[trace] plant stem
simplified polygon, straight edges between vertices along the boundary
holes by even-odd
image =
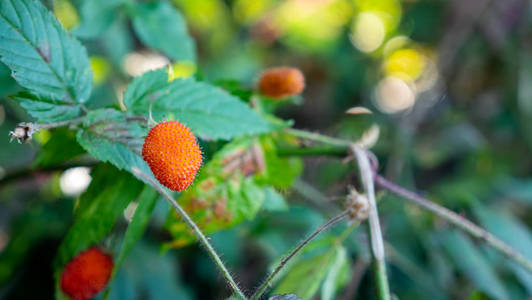
[[[288,128],[283,131],[293,136],[294,136],[311,140],[324,143],[331,145],[342,146],[348,146],[351,142],[344,140],[323,135],[316,133],[309,132],[304,130],[295,129],[291,128]]]
[[[240,289],[227,269],[217,253],[204,234],[186,212],[161,185],[156,182],[139,169],[137,168],[132,168],[133,173],[145,180],[155,189],[170,203],[198,238],[200,242],[205,248],[223,275],[234,292],[242,299],[248,299]]]
[[[390,300],[390,291],[387,277],[384,250],[384,246],[375,197],[373,173],[369,159],[365,150],[357,145],[353,144],[349,147],[355,156],[356,156],[364,189],[369,202],[369,218],[368,216],[369,226],[368,233],[370,238],[371,246],[370,250],[371,250],[373,260],[372,265],[374,273],[376,284],[378,299],[381,300]]]
[[[375,175],[375,182],[380,186],[388,190],[397,195],[407,199],[416,204],[434,213],[440,217],[448,221],[457,227],[476,238],[480,239],[507,257],[513,260],[524,267],[529,271],[532,272],[532,262],[507,244],[490,233],[469,220],[458,214],[423,197],[415,193],[397,185],[391,182],[379,175]]]
[[[281,147],[277,149],[277,154],[281,156],[322,156],[320,155],[332,156],[345,157],[347,153],[347,147],[343,146],[322,146],[316,147]]]
[[[267,290],[269,288],[270,288],[275,277],[290,260],[304,247],[310,242],[320,233],[326,229],[333,225],[348,215],[345,211],[340,214],[332,218],[318,228],[304,240],[286,256],[285,256],[274,270],[270,274],[256,291],[250,299],[253,300],[257,300],[261,298]]]

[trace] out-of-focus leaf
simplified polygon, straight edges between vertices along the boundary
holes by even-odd
[[[173,59],[179,61],[195,61],[196,57],[194,40],[188,34],[185,21],[180,13],[166,1],[141,2],[136,6],[133,18],[133,26],[139,37],[145,44],[153,48],[161,51]]]
[[[289,188],[301,173],[303,169],[303,163],[301,159],[296,157],[279,157],[277,154],[273,138],[265,136],[261,139],[261,143],[265,159],[266,168],[264,174],[261,178],[264,182],[275,186],[282,189],[285,188]]]
[[[178,200],[183,207],[192,217],[203,232],[209,233],[232,226],[245,220],[253,218],[258,211],[265,197],[265,190],[256,180],[256,174],[264,172],[262,152],[255,151],[260,145],[252,139],[235,140],[228,144],[214,155],[211,161],[204,166],[192,187],[185,191]],[[178,247],[194,242],[195,238],[175,212],[169,216],[166,226],[174,237],[171,246]]]
[[[508,299],[505,289],[495,272],[484,258],[482,253],[477,249],[468,237],[461,233],[456,231],[452,231],[444,233],[442,242],[445,248],[453,259],[455,266],[477,286],[481,290],[495,299]]]
[[[148,176],[153,176],[153,175],[147,164],[141,156],[141,149],[144,137],[147,133],[147,129],[141,126],[138,120],[129,120],[122,112],[112,109],[100,109],[88,113],[85,119],[84,125],[84,129],[78,131],[77,136],[77,140],[86,151],[96,158],[104,162],[109,162],[119,168],[132,172],[133,168],[139,169]]]
[[[0,59],[12,70],[12,75],[19,84],[30,91],[34,95],[22,94],[15,97],[31,115],[44,122],[67,119],[79,113],[79,104],[84,103],[89,99],[92,86],[92,75],[86,50],[79,42],[68,35],[55,18],[39,1],[31,0],[5,0],[0,3]]]
[[[300,260],[289,269],[277,288],[275,289],[275,293],[280,294],[285,294],[292,293],[297,295],[303,299],[311,299],[318,290],[325,279],[327,283],[326,290],[322,292],[322,296],[329,297],[333,297],[338,288],[345,284],[345,274],[342,270],[348,262],[346,255],[346,250],[341,246],[337,246],[324,253],[309,259]],[[332,279],[340,279],[340,282],[331,282]],[[332,298],[323,298],[327,300]]]
[[[11,73],[9,69],[6,65],[0,63],[0,99],[8,95],[16,93],[20,88],[16,82],[10,74]]]
[[[100,165],[93,171],[92,176],[94,179],[85,194],[81,196],[80,203],[75,216],[75,221],[62,243],[58,251],[55,261],[56,293],[57,297],[65,297],[59,288],[60,273],[65,264],[82,251],[101,242],[104,237],[110,232],[119,216],[121,216],[128,203],[137,198],[142,188],[142,184],[133,177],[127,173],[119,171],[109,166],[104,165]]]
[[[303,300],[297,296],[298,295],[292,294],[285,294],[283,295],[275,295],[270,297],[269,300]]]
[[[350,277],[350,266],[348,257],[346,251],[342,246],[337,249],[341,252],[336,255],[336,256],[328,271],[322,286],[321,293],[321,300],[334,300],[337,292],[346,285]]]
[[[76,255],[87,248],[100,242],[112,228],[118,216],[122,215],[123,211],[131,200],[135,200],[140,193],[142,184],[127,173],[119,171],[108,165],[98,165],[91,174],[94,179],[87,190],[81,197],[80,204],[76,211],[75,222],[69,231],[58,251],[56,262],[57,267],[60,268]]]
[[[485,228],[490,232],[513,247],[517,251],[532,260],[532,234],[526,225],[510,215],[503,212],[496,212],[487,208],[477,205],[474,210],[475,214]],[[527,289],[529,295],[532,295],[532,274],[521,266],[513,262],[508,261],[509,266],[516,276],[521,284]]]
[[[126,2],[125,0],[92,0],[90,1],[83,1],[80,11],[81,15],[81,24],[77,27],[71,30],[71,34],[75,35],[82,38],[93,38],[98,37],[107,30],[117,16],[117,8]]]
[[[178,299],[183,300],[196,299],[189,295],[188,290],[181,281],[177,272],[175,255],[161,255],[159,248],[141,242],[132,250],[130,255],[124,260],[123,267],[116,275],[115,279],[110,284],[110,292],[107,299],[112,300],[137,299],[139,295],[143,295],[146,299],[157,300]]]
[[[532,179],[523,180],[512,178],[514,179],[508,179],[502,180],[497,189],[501,194],[502,197],[507,198],[514,199],[526,204],[532,204]]]
[[[156,121],[160,121],[164,119],[178,120],[191,128],[194,133],[204,139],[220,139],[227,140],[245,135],[254,135],[268,132],[274,130],[274,126],[262,118],[243,102],[219,88],[203,82],[197,82],[191,78],[184,79],[180,78],[172,81],[168,81],[168,75],[164,69],[148,72],[137,78],[129,85],[124,97],[125,104],[129,111],[139,114],[147,115],[150,108],[152,109],[152,114]]]
[[[40,167],[53,166],[58,165],[75,157],[85,153],[84,149],[75,141],[75,132],[64,129],[58,129],[53,132],[53,138],[50,138],[41,148],[33,162],[33,166]]]
[[[137,207],[136,207],[134,215],[128,227],[123,240],[120,252],[115,260],[115,263],[113,271],[113,278],[123,261],[135,245],[141,238],[149,222],[151,215],[156,203],[158,196],[157,192],[151,187],[146,185],[141,193]]]
[[[289,207],[284,198],[281,194],[272,187],[268,187],[266,188],[265,189],[265,197],[263,207],[265,210],[274,212],[277,211],[284,211],[288,210]]]

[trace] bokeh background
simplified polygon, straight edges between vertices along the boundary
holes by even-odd
[[[171,64],[176,76],[195,76],[236,89],[252,89],[261,71],[266,67],[286,65],[300,68],[306,76],[306,88],[300,100],[280,107],[276,115],[293,120],[295,127],[351,139],[358,138],[373,125],[379,126],[380,137],[374,149],[380,161],[379,173],[408,188],[420,190],[431,199],[475,220],[532,259],[532,14],[528,0],[284,0],[176,0],[172,2],[185,17],[198,49],[198,64],[174,61],[141,45],[125,12],[114,11],[92,16],[82,0],[43,0],[67,29],[75,28],[85,19],[107,18],[110,25],[96,37],[91,36],[94,24],[83,27],[80,40],[88,47],[96,86],[93,107],[118,103],[129,80],[145,71]],[[52,261],[61,240],[71,224],[74,201],[90,182],[90,158],[82,157],[71,164],[53,164],[82,151],[75,141],[74,134],[66,129],[40,132],[30,144],[9,143],[8,133],[19,122],[30,120],[18,104],[6,97],[19,89],[5,66],[0,67],[0,299],[54,299]],[[523,299],[532,295],[532,276],[485,246],[452,229],[446,222],[383,192],[378,195],[387,251],[392,292],[402,299]],[[280,256],[342,207],[348,184],[355,184],[352,166],[336,158],[308,157],[301,176],[292,187],[282,191],[288,206],[284,209],[265,209],[253,220],[213,234],[211,239],[246,291],[252,290]],[[222,299],[230,294],[205,252],[196,245],[167,250],[160,247],[171,238],[163,228],[168,208],[162,201],[156,208],[147,234],[122,266],[108,299]],[[319,279],[319,290],[334,289],[335,299],[374,299],[365,232],[362,227],[345,233],[345,223],[325,234],[319,241],[343,239],[346,260],[337,264],[337,277]],[[297,266],[301,267],[300,276],[285,277],[284,286],[295,291],[307,289],[311,284],[301,279],[329,266],[303,256]],[[127,212],[106,243],[113,244],[123,233],[132,214]],[[345,110],[354,106],[364,106],[375,112],[371,115],[346,115]],[[39,150],[53,138],[57,148],[43,157]],[[311,299],[323,299],[319,291]]]

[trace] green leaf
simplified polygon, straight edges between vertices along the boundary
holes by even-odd
[[[117,14],[117,8],[121,5],[125,3],[125,0],[93,0],[89,1],[83,1],[80,11],[81,15],[81,24],[77,27],[71,30],[70,33],[81,38],[94,38],[98,37],[105,32],[116,18]]]
[[[63,128],[54,130],[53,134],[53,138],[51,138],[44,144],[31,165],[37,167],[42,167],[57,166],[78,156],[85,153],[84,149],[76,142],[75,136],[75,132]]]
[[[165,119],[177,120],[190,127],[194,133],[204,139],[220,139],[227,140],[246,135],[253,135],[265,133],[276,129],[271,124],[256,113],[249,106],[220,88],[211,85],[203,82],[198,82],[190,78],[184,79],[180,78],[169,82],[165,69],[160,69],[155,71],[148,72],[137,78],[130,84],[124,96],[126,107],[133,113],[147,115],[151,105],[152,114],[156,121],[161,121]]]
[[[185,21],[181,14],[171,5],[165,1],[142,2],[136,6],[133,18],[133,27],[140,39],[147,45],[153,48],[161,51],[173,59],[179,61],[195,61],[195,45],[194,41],[188,34]]]
[[[482,225],[490,232],[511,246],[517,251],[529,259],[532,259],[532,234],[526,225],[517,219],[506,213],[499,211],[494,211],[484,207],[477,205],[474,209],[475,216],[479,219]],[[532,294],[532,274],[523,267],[511,261],[507,260],[509,266],[516,276],[519,281],[526,289],[531,296]]]
[[[327,285],[322,293],[322,297],[333,297],[339,287],[345,284],[345,272],[341,270],[347,267],[343,266],[348,262],[346,255],[346,250],[341,246],[337,246],[322,254],[315,256],[310,259],[300,260],[290,268],[277,288],[274,293],[279,294],[287,294],[291,293],[297,295],[303,299],[311,299],[318,290],[321,284],[326,280]],[[341,282],[330,282],[335,279],[341,279]],[[341,275],[342,279],[337,275]],[[325,299],[332,299],[330,298],[322,298]]]
[[[79,42],[67,34],[55,18],[39,1],[31,0],[2,0],[0,4],[0,60],[6,64],[12,71],[12,75],[20,85],[30,91],[33,96],[23,94],[15,98],[20,101],[30,114],[43,122],[67,119],[79,113],[79,104],[84,103],[89,99],[92,86],[92,75],[86,50]]]
[[[149,186],[146,185],[141,193],[140,198],[133,217],[126,231],[119,254],[115,261],[112,278],[113,278],[122,263],[133,247],[141,238],[149,222],[151,215],[156,203],[158,196],[157,192]]]
[[[265,190],[265,198],[263,206],[263,209],[274,212],[277,211],[284,211],[288,210],[289,207],[284,198],[279,192],[272,187],[266,187]]]
[[[57,267],[61,268],[72,258],[80,252],[100,242],[111,230],[114,225],[117,218],[121,216],[126,206],[140,194],[142,186],[136,179],[127,173],[119,171],[114,168],[107,165],[98,165],[91,174],[94,179],[87,190],[80,198],[80,204],[76,210],[75,221],[59,248],[55,263]]]
[[[104,162],[109,162],[120,169],[126,170],[133,173],[133,168],[137,168],[145,174],[149,176],[153,176],[151,170],[141,156],[141,149],[145,135],[147,134],[147,129],[141,126],[138,120],[130,120],[121,112],[114,109],[100,109],[88,113],[85,119],[84,128],[78,131],[77,140],[86,151],[96,158]]]
[[[329,270],[323,283],[321,291],[321,300],[334,300],[337,292],[347,283],[350,277],[350,269],[349,260],[346,251],[342,246],[338,248],[339,253],[335,256],[334,260],[331,265]]]
[[[505,289],[497,275],[485,259],[480,251],[475,246],[468,237],[460,232],[452,231],[453,232],[448,232],[443,235],[443,242],[445,248],[455,262],[455,266],[463,273],[481,290],[495,299],[508,299]]]
[[[182,193],[178,200],[183,207],[204,233],[210,233],[227,228],[255,217],[265,198],[265,189],[257,180],[257,176],[264,170],[256,163],[264,158],[256,158],[254,149],[260,144],[252,139],[240,139],[229,143],[214,155],[212,159],[204,166],[194,184],[188,189]],[[195,237],[176,213],[172,211],[165,226],[170,232],[174,238],[169,246],[180,247],[195,241]]]
[[[79,205],[76,211],[74,223],[70,229],[58,250],[54,263],[56,282],[56,295],[58,298],[65,297],[59,288],[59,280],[62,269],[74,256],[92,246],[99,244],[106,235],[110,232],[119,216],[121,216],[128,203],[135,199],[140,193],[142,188],[142,184],[129,174],[117,170],[107,165],[98,165],[91,174],[94,179],[91,183],[87,191],[81,196]]]

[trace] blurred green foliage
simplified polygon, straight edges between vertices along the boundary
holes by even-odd
[[[274,131],[288,125],[273,116],[292,121],[295,126],[355,140],[375,123],[380,127],[380,139],[373,149],[379,158],[379,172],[406,187],[423,191],[430,199],[468,216],[532,260],[531,202],[532,196],[532,95],[531,19],[529,1],[353,0],[203,0],[145,1],[121,0],[47,0],[42,2],[71,34],[63,36],[57,22],[51,27],[59,33],[52,44],[65,50],[66,63],[77,75],[66,99],[60,83],[70,81],[71,72],[37,85],[29,84],[39,72],[47,72],[48,64],[18,65],[16,53],[40,54],[14,42],[0,44],[0,57],[18,73],[18,85],[7,66],[0,64],[0,169],[0,299],[54,299],[54,274],[74,255],[93,243],[107,248],[119,262],[109,289],[100,296],[109,299],[219,299],[231,295],[207,256],[165,204],[130,174],[115,168],[148,167],[129,146],[138,142],[147,129],[127,120],[129,112],[146,113],[152,94],[163,99],[152,107],[155,120],[185,118],[200,140],[207,161],[191,189],[176,197],[208,231],[211,239],[244,289],[249,293],[288,250],[340,208],[348,185],[358,185],[352,166],[332,157],[287,158],[279,155],[278,149],[300,144]],[[523,299],[532,296],[532,274],[454,229],[441,220],[386,193],[381,193],[379,203],[387,251],[392,292],[400,299]],[[303,299],[375,299],[364,229],[351,230],[344,223],[329,231],[307,248],[287,268],[271,293],[294,293]],[[274,105],[254,94],[254,84],[264,67],[286,65],[299,67],[306,76],[306,89],[300,99],[290,99]],[[67,119],[83,110],[82,104],[93,111],[77,133],[67,128],[40,131],[29,144],[9,143],[8,133],[20,122]],[[82,194],[68,194],[60,182],[68,168],[90,166],[92,182]],[[232,152],[251,153],[251,168],[241,162],[224,174]],[[119,123],[129,135],[125,143],[117,143],[117,134],[97,122],[102,121]],[[373,115],[345,115],[345,109],[362,105],[375,111]],[[214,97],[225,104],[206,117],[205,109]],[[196,101],[184,106],[177,96],[187,88]],[[167,69],[136,76],[169,65],[176,79],[168,82]],[[0,12],[6,12],[7,2],[30,3],[34,0],[8,0],[0,2]],[[49,98],[19,92],[24,88],[54,96]],[[231,142],[220,141],[257,133],[266,135],[241,138]],[[256,150],[263,154],[263,166],[256,162]],[[88,49],[86,57],[75,38]],[[52,59],[53,71],[63,66]],[[231,221],[217,220],[230,212]],[[46,9],[35,10],[47,19]],[[156,94],[164,88],[173,93]],[[93,158],[111,162],[104,165]]]

